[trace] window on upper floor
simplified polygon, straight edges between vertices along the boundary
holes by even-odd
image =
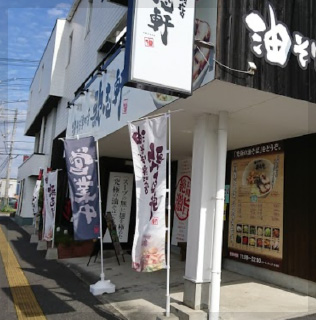
[[[107,0],[110,2],[118,4],[124,6],[128,6],[128,0]],[[103,2],[102,0],[100,1]]]
[[[69,36],[68,45],[68,56],[67,63],[66,67],[70,64],[72,51],[73,39],[73,30]]]
[[[33,90],[30,91],[29,101],[29,105],[33,105],[32,104]]]
[[[106,54],[110,52],[113,47],[123,35],[126,31],[127,19],[127,15],[126,13],[116,25],[107,37],[101,46],[98,50],[99,54]]]
[[[43,118],[42,119],[42,123],[40,137],[40,141],[39,152],[44,154],[47,144],[46,145],[45,141],[47,137],[46,136],[46,132],[47,118],[45,117]]]
[[[39,84],[39,88],[38,91],[40,92],[42,88],[43,77],[44,69],[44,64],[42,64],[40,72]]]
[[[88,0],[88,6],[86,16],[85,33],[85,37],[87,36],[90,31],[92,17],[93,5],[93,0]]]
[[[34,149],[34,153],[39,153],[39,146],[40,134],[39,132],[35,134]]]

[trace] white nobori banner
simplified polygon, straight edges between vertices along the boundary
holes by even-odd
[[[38,177],[36,181],[33,192],[32,205],[33,214],[34,216],[38,214],[39,212],[39,208],[38,203],[40,190],[42,177],[43,173],[43,169],[40,169]]]
[[[133,268],[137,271],[142,271],[149,272],[159,270],[166,267],[165,258],[165,241],[166,227],[165,222],[166,178],[166,159],[167,137],[167,114],[153,119],[148,119],[134,123],[129,123],[129,128],[135,175],[136,187],[136,224],[133,248],[132,253]]]
[[[53,171],[55,172],[50,172],[45,174],[44,179],[44,192],[45,210],[46,214],[45,215],[45,228],[44,239],[47,241],[51,241],[53,238],[54,233],[55,217],[56,212],[57,192],[57,171]]]

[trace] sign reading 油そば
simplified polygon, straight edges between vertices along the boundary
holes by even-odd
[[[251,51],[258,57],[264,57],[268,63],[282,67],[287,67],[291,51],[297,58],[298,64],[303,70],[307,69],[309,64],[314,60],[315,71],[316,69],[316,41],[308,38],[299,32],[294,31],[292,36],[286,24],[278,20],[276,13],[272,5],[268,3],[269,11],[269,19],[268,24],[258,11],[253,11],[249,13],[244,17],[244,21],[250,33],[251,43]]]
[[[134,86],[141,85],[142,89],[146,89],[155,88],[158,92],[167,93],[171,93],[186,96],[191,95],[192,89],[192,76],[193,48],[195,21],[195,0],[177,0],[169,1],[147,0],[136,0],[130,2],[126,52],[125,68],[129,71],[126,80],[128,85]]]

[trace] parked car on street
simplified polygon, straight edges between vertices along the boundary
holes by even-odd
[[[8,204],[10,207],[16,210],[17,209],[17,205],[18,201],[17,199],[13,197],[9,197]]]

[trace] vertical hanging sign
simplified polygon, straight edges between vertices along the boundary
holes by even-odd
[[[45,209],[46,213],[45,218],[45,228],[44,239],[47,241],[51,241],[53,238],[53,233],[55,221],[56,206],[57,196],[57,177],[58,171],[53,171],[55,172],[50,172],[44,175],[44,193]]]
[[[65,140],[65,153],[71,202],[73,215],[74,233],[75,240],[85,240],[98,238],[100,229],[99,206],[98,180],[96,162],[95,164],[96,152],[95,142],[93,137],[88,137],[86,138]]]
[[[177,185],[176,189],[175,198],[174,217],[172,237],[172,244],[176,245],[180,242],[187,242],[187,229],[190,203],[191,183],[192,159],[186,159],[184,160],[178,161]]]
[[[175,0],[171,1],[145,0],[129,1],[125,68],[128,73],[126,78],[127,84],[125,85],[140,87],[143,89],[148,90],[155,88],[157,92],[185,96],[191,95],[192,91],[192,77],[193,49],[195,22],[195,0]],[[176,59],[177,63],[173,63]]]
[[[165,115],[155,118],[137,122],[137,124],[129,123],[129,128],[136,185],[136,226],[132,254],[133,268],[137,271],[151,272],[165,268],[165,233],[166,229],[165,220],[166,180],[166,161],[167,117]]]

